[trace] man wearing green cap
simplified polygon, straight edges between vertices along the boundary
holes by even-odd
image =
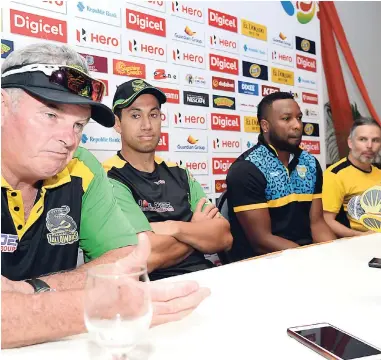
[[[203,255],[210,254],[230,248],[232,243],[229,223],[221,217],[216,207],[210,203],[200,185],[186,169],[155,156],[155,149],[161,136],[161,105],[166,102],[166,96],[161,90],[152,86],[143,80],[135,79],[124,83],[118,87],[113,100],[113,110],[116,116],[115,130],[121,134],[122,148],[118,153],[103,164],[113,186],[117,200],[122,210],[126,213],[131,206],[131,201],[138,205],[147,218],[154,233],[149,234],[153,253],[148,263],[154,271],[150,273],[150,279],[158,279],[206,269],[213,265]]]

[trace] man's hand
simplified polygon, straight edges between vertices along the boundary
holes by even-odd
[[[192,217],[191,222],[196,222],[208,220],[212,219],[219,216],[218,208],[213,204],[211,203],[209,204],[203,209],[204,204],[207,202],[207,198],[202,198],[198,203]]]
[[[172,321],[180,320],[192,312],[206,297],[210,295],[210,290],[206,288],[201,288],[195,281],[185,281],[181,282],[151,282],[151,296],[153,304],[153,317],[151,326],[153,326]],[[133,253],[124,259],[119,260],[115,265],[123,270],[138,265],[146,266],[147,260],[150,254],[150,242],[147,234],[138,234],[139,244]]]

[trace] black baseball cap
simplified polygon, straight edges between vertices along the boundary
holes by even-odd
[[[33,72],[23,72],[7,75],[8,68],[2,75],[1,82],[1,88],[18,88],[23,90],[32,96],[47,102],[67,104],[84,105],[91,105],[91,118],[100,124],[106,127],[113,127],[115,123],[115,117],[111,109],[107,106],[99,102],[86,97],[75,94],[63,86],[57,84],[49,81],[49,77],[42,72],[37,71]]]
[[[131,105],[140,95],[147,94],[151,94],[155,96],[159,101],[160,105],[164,104],[167,100],[166,95],[160,89],[153,86],[141,79],[134,79],[124,83],[117,87],[117,89],[113,99],[113,107],[112,109],[115,114],[115,109],[120,108],[125,108]]]

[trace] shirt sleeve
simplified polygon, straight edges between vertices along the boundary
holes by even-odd
[[[131,224],[130,216],[125,216],[120,208],[114,195],[112,186],[107,177],[100,163],[96,165],[93,164],[92,169],[94,176],[87,190],[83,196],[81,214],[80,237],[80,246],[84,253],[86,262],[92,260],[111,250],[131,245],[137,244],[137,237],[135,229]]]
[[[210,204],[210,202],[207,196],[203,190],[201,185],[200,184],[193,176],[189,171],[188,169],[185,169],[186,173],[187,173],[190,192],[190,199],[189,199],[191,207],[191,211],[194,212],[199,201],[203,198],[207,200],[203,208],[209,204]]]
[[[148,231],[152,231],[151,227],[148,220],[136,202],[129,187],[117,180],[109,178],[109,180],[113,187],[115,197],[119,206],[121,210],[132,225],[137,233]]]
[[[323,210],[334,213],[339,213],[342,206],[344,202],[345,193],[343,185],[338,175],[334,173],[329,170],[324,171],[323,184],[323,190],[322,194],[323,206]]]
[[[256,166],[248,161],[240,161],[233,164],[229,170],[226,181],[227,185],[227,196],[229,204],[232,206],[235,213],[245,211],[264,208],[268,208],[267,200],[265,194],[267,182],[264,176]]]
[[[323,175],[321,167],[319,161],[316,159],[315,158],[316,164],[316,181],[314,191],[313,199],[318,199],[322,198],[322,193],[323,179]]]

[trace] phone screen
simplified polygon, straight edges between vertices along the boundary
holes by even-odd
[[[367,356],[377,355],[381,354],[380,351],[344,333],[337,329],[327,325],[326,327],[316,328],[305,330],[295,331],[299,334],[310,341],[320,346],[328,351],[344,360],[347,360],[359,358]]]
[[[373,258],[370,262],[370,264],[378,265],[381,266],[381,258]]]

